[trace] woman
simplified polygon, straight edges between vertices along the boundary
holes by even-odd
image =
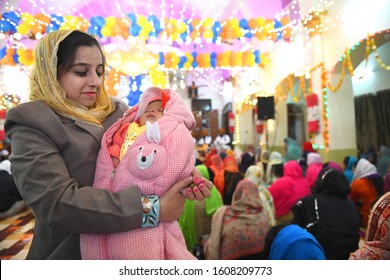
[[[264,211],[266,211],[270,220],[270,225],[275,227],[276,223],[275,214],[275,209],[273,200],[272,196],[266,187],[263,186],[263,179],[262,181],[263,175],[262,168],[257,165],[251,165],[247,170],[245,174],[244,179],[246,179],[251,181],[256,184],[259,190],[260,199],[262,200]]]
[[[6,132],[11,141],[12,153],[10,157],[12,172],[17,186],[23,198],[36,215],[33,239],[27,259],[80,259],[79,233],[112,233],[141,228],[148,217],[148,211],[157,210],[160,221],[174,221],[180,216],[185,199],[179,191],[192,182],[190,177],[176,184],[153,205],[147,204],[137,187],[130,187],[120,192],[115,193],[105,190],[91,188],[94,176],[97,155],[100,147],[100,141],[105,130],[124,114],[127,108],[121,104],[112,101],[104,89],[105,60],[99,43],[95,38],[83,32],[72,30],[61,30],[50,33],[38,43],[35,55],[35,64],[30,77],[30,102],[22,104],[8,111],[5,126]],[[192,191],[187,188],[187,197],[200,199],[211,194],[208,189],[212,184],[205,180],[206,187],[200,185]],[[201,177],[198,171],[194,180],[199,183]]]
[[[228,156],[224,159],[223,163],[224,169],[223,173],[224,179],[223,199],[224,205],[231,205],[233,196],[237,186],[240,181],[244,178],[244,174],[239,171],[238,163],[237,163],[236,159],[232,156]]]
[[[346,156],[343,160],[344,173],[347,178],[349,184],[351,185],[354,173],[354,168],[357,161],[356,157],[352,156]]]
[[[234,193],[233,200],[231,206],[223,206],[219,208],[212,218],[211,232],[210,236],[205,245],[205,253],[206,259],[219,260],[250,259],[261,259],[261,254],[263,250],[265,241],[265,237],[270,227],[269,218],[267,214],[264,210],[257,186],[252,181],[246,180],[241,180]]]
[[[291,209],[299,199],[308,195],[311,193],[309,184],[307,180],[302,175],[302,169],[297,161],[291,160],[284,165],[283,176],[275,181],[268,189],[272,196],[274,201],[277,224],[286,224],[290,222],[293,216]]]
[[[350,190],[349,184],[343,172],[330,168],[324,168],[319,174],[313,190],[313,194],[299,200],[292,210],[294,216],[292,223],[297,224],[311,233],[316,238],[323,248],[327,259],[344,260],[348,259],[349,255],[357,249],[359,244],[359,227],[360,225],[359,216],[353,203],[348,197]]]
[[[263,259],[276,260],[326,260],[323,249],[314,236],[305,230],[298,226],[293,224],[288,225],[278,225],[271,228],[267,234],[263,255]]]
[[[356,205],[360,213],[361,217],[361,223],[364,229],[367,227],[369,213],[371,208],[375,202],[384,192],[384,182],[382,177],[378,174],[375,165],[363,158],[358,161],[354,174],[353,180],[351,186],[351,199]]]
[[[283,166],[284,162],[282,154],[276,151],[272,151],[274,152],[271,152],[269,160],[267,165],[265,177],[265,186],[268,187],[273,183],[279,178],[283,176]]]
[[[366,234],[365,241],[362,247],[350,255],[350,260],[390,260],[390,192],[387,192],[376,202],[371,211],[370,218]]]
[[[309,183],[311,189],[312,187],[313,189],[316,180],[319,173],[323,167],[322,160],[322,158],[320,154],[313,152],[315,153],[309,153],[307,156],[307,169],[305,175],[306,178]]]

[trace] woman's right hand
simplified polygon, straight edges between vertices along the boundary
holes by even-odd
[[[177,220],[181,215],[184,208],[184,204],[186,199],[182,194],[181,191],[185,188],[192,183],[193,177],[188,177],[172,186],[160,199],[160,221],[171,222]]]

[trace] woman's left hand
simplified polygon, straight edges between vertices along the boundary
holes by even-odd
[[[192,171],[193,181],[185,190],[183,193],[187,199],[192,200],[197,200],[202,201],[203,199],[211,196],[211,192],[210,191],[212,187],[214,187],[213,183],[211,181],[204,179],[199,170],[195,167],[194,167]]]

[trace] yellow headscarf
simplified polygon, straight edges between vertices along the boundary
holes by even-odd
[[[60,85],[57,79],[57,53],[60,43],[75,30],[59,30],[50,33],[38,42],[35,52],[35,63],[30,76],[30,100],[43,100],[57,113],[67,118],[91,124],[97,126],[101,126],[101,122],[115,109],[115,104],[104,89],[104,75],[102,75],[102,89],[98,96],[93,108],[88,108],[81,105],[66,98],[66,93]],[[79,30],[78,31],[85,33]]]

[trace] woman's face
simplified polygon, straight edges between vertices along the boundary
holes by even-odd
[[[77,49],[72,67],[59,78],[59,83],[66,93],[67,98],[81,105],[89,108],[93,106],[101,89],[102,83],[102,77],[104,68],[102,56],[100,50],[95,46],[81,46]]]

